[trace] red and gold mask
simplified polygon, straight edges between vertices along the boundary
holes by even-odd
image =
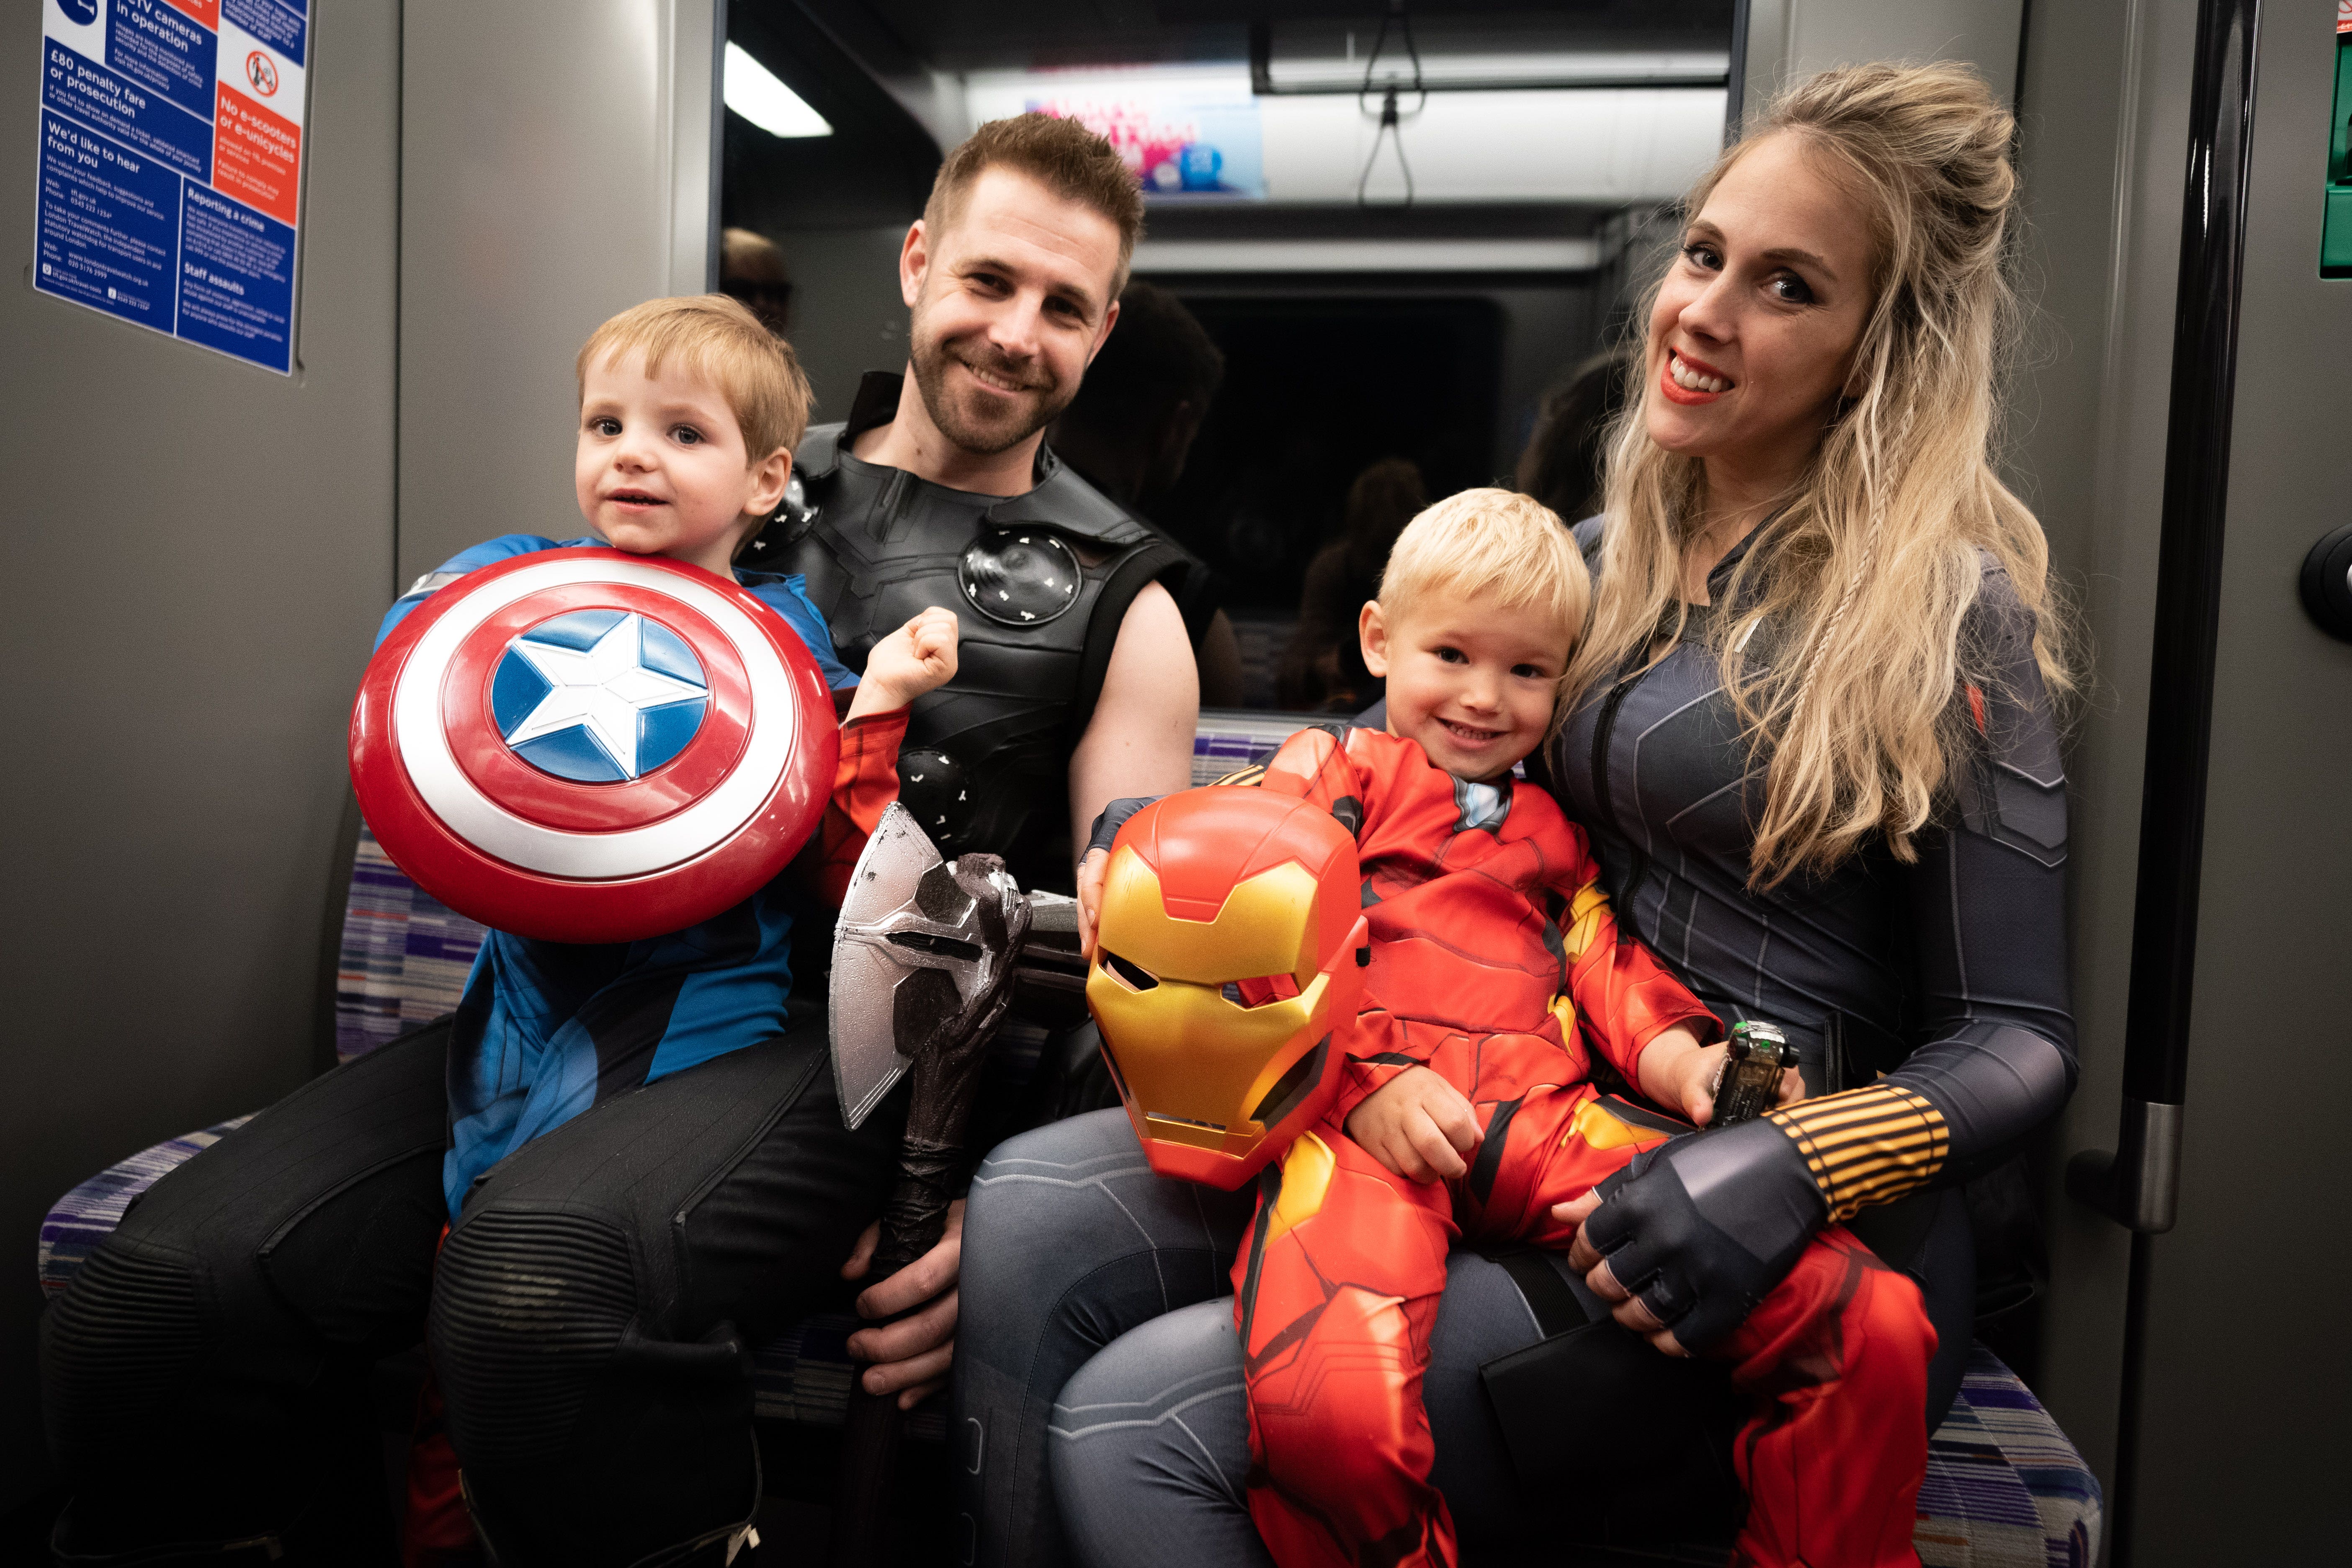
[[[1356,1016],[1369,951],[1354,837],[1320,806],[1253,787],[1220,786],[1178,793],[1142,809],[1123,826],[1110,853],[1087,996],[1128,1113],[1154,1171],[1231,1190],[1247,1181],[1330,1106],[1345,1057],[1330,1035]]]

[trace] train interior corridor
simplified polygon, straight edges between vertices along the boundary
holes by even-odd
[[[1195,783],[1383,700],[1356,625],[1400,530],[1436,500],[1486,486],[1532,495],[1570,526],[1602,510],[1607,435],[1646,385],[1644,293],[1680,252],[1683,195],[1790,82],[1870,59],[1965,63],[2013,116],[2022,225],[2006,254],[2024,299],[1994,434],[2000,479],[2040,519],[2056,598],[2088,673],[2037,786],[2063,794],[2063,937],[2080,1076],[2065,1106],[1964,1188],[1978,1280],[1962,1417],[1936,1435],[1916,1546],[1927,1568],[2335,1561],[2352,1263],[2329,1218],[2352,1175],[2334,1083],[2352,1005],[2352,457],[2335,386],[2352,354],[2352,0],[37,0],[0,28],[19,146],[0,189],[23,284],[0,297],[0,459],[12,475],[0,719],[20,745],[7,789],[0,1220],[16,1282],[0,1293],[0,1563],[43,1563],[68,1491],[39,1390],[45,1315],[145,1188],[289,1093],[456,1007],[485,931],[411,880],[362,821],[347,763],[379,617],[467,545],[506,535],[577,539],[575,353],[597,323],[645,299],[726,292],[792,345],[823,424],[851,419],[912,364],[900,260],[946,158],[985,123],[1043,112],[1103,136],[1140,182],[1144,216],[1116,327],[1045,434],[1045,450],[1177,558],[1198,677]],[[747,1349],[765,1495],[737,1567],[824,1558],[842,1524],[852,1321],[828,1308]],[[908,1415],[869,1563],[965,1564],[971,1539],[952,1501],[966,1453],[940,1394]],[[426,1382],[422,1348],[401,1347],[369,1382],[392,1516],[403,1510]],[[1598,1568],[1723,1560],[1727,1540],[1608,1520],[1542,1558]],[[1069,976],[1055,1023],[1013,1026],[1024,1075],[1089,1025]],[[806,534],[796,478],[760,540]],[[1060,649],[1101,689],[1108,644]],[[408,1568],[460,1568],[487,1559],[417,1546]]]

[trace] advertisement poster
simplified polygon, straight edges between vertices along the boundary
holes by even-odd
[[[43,0],[34,283],[39,290],[279,373],[290,372],[303,135],[309,0]]]
[[[1207,196],[1262,198],[1265,195],[1258,107],[1244,85],[1238,93],[1139,85],[1122,92],[1082,91],[1062,96],[1027,98],[1024,109],[1077,121],[1110,142],[1138,175],[1148,197]]]

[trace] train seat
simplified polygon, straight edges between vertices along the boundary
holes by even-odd
[[[1915,1542],[1926,1568],[2086,1568],[2096,1560],[2102,1522],[2101,1489],[2081,1457],[2025,1384],[1987,1348],[1978,1345],[1953,1409],[1933,1436]],[[334,993],[337,1056],[345,1062],[452,1010],[482,936],[481,928],[441,905],[399,872],[362,826],[352,862]],[[237,1117],[140,1151],[80,1184],[54,1205],[39,1231],[38,1277],[47,1296],[58,1296],[140,1193],[247,1120]],[[764,1421],[819,1429],[842,1423],[852,1375],[845,1341],[860,1321],[845,1314],[811,1317],[754,1352],[754,1413]],[[1284,714],[1204,711],[1194,742],[1194,781],[1204,784],[1266,755],[1302,721]],[[1020,1078],[1034,1066],[1042,1032],[1008,1028],[993,1070]],[[916,1409],[906,1425],[909,1439],[937,1445],[945,1434],[944,1401],[935,1399]]]

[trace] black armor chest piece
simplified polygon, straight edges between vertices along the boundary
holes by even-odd
[[[946,856],[979,849],[1004,855],[1024,887],[1067,887],[1067,761],[1092,712],[1119,625],[1136,593],[1151,581],[1180,575],[1192,564],[1181,552],[1087,485],[1041,447],[1036,488],[1012,499],[953,490],[852,456],[846,448],[855,432],[887,419],[898,403],[898,377],[868,375],[849,423],[812,428],[797,451],[793,492],[743,563],[761,570],[801,574],[845,666],[861,670],[875,642],[929,605],[951,608],[960,617],[959,674],[953,682],[914,703],[899,763],[902,799]]]

